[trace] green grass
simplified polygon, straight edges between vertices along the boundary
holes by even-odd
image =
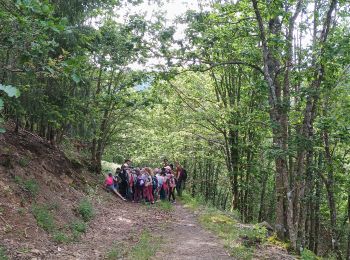
[[[9,259],[6,253],[6,251],[4,247],[2,246],[0,246],[0,260],[8,260]]]
[[[153,237],[149,231],[143,231],[138,242],[137,242],[135,246],[133,246],[128,256],[128,259],[137,260],[145,260],[152,259],[152,258],[155,254],[157,250],[160,246],[160,242],[159,238]]]
[[[78,240],[81,236],[81,234],[86,233],[87,226],[85,222],[80,221],[76,221],[72,223],[71,222],[70,229],[72,233],[72,239],[74,240]]]
[[[111,249],[111,250],[107,252],[105,259],[110,260],[115,260],[120,258],[121,257],[119,251],[116,249],[115,248]]]
[[[173,209],[173,204],[170,202],[166,200],[167,201],[162,201],[162,200],[157,203],[156,204],[158,208],[164,211],[169,212],[173,210],[174,208]]]
[[[104,258],[105,259],[110,260],[114,260],[124,258],[128,254],[129,250],[128,246],[123,242],[118,242],[113,243],[110,250],[107,252]]]
[[[24,183],[22,184],[25,190],[26,190],[34,197],[38,194],[39,190],[39,186],[35,179],[30,179],[22,182]]]
[[[38,184],[35,179],[31,179],[25,180],[19,176],[15,176],[14,179],[15,183],[17,183],[23,189],[29,193],[32,197],[36,197],[40,189],[40,188]]]
[[[53,232],[55,228],[55,225],[54,220],[52,215],[49,211],[47,207],[44,205],[34,205],[32,208],[32,212],[36,220],[38,225],[48,232]]]
[[[69,243],[71,240],[71,239],[66,233],[59,231],[55,231],[53,235],[53,239],[56,243],[63,244]]]
[[[82,199],[84,200],[81,200],[78,206],[78,212],[84,221],[87,222],[91,220],[94,216],[94,212],[93,207],[90,201],[86,199]]]

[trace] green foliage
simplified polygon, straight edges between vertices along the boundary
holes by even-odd
[[[87,199],[82,199],[84,200],[81,200],[78,206],[77,210],[79,214],[85,222],[87,222],[91,220],[94,216],[94,212],[92,203]]]
[[[38,226],[42,227],[45,231],[49,232],[53,232],[54,231],[56,226],[55,227],[54,219],[52,215],[48,209],[45,205],[33,205],[32,208],[32,212],[37,222]]]
[[[9,259],[6,253],[6,251],[4,247],[0,245],[0,260],[8,260]]]

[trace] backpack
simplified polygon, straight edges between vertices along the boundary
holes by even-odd
[[[137,178],[136,185],[136,187],[140,188],[144,187],[145,183],[144,179],[142,178]]]
[[[152,182],[153,190],[157,189],[158,185],[158,180],[156,176],[153,176],[152,178]]]

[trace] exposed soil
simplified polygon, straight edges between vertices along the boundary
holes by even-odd
[[[177,204],[173,214],[173,221],[171,226],[168,230],[165,240],[164,239],[165,244],[162,251],[157,252],[155,259],[161,259],[186,260],[192,259],[211,260],[215,259],[226,260],[233,259],[225,250],[220,240],[214,235],[201,227],[197,221],[195,216],[182,206]]]

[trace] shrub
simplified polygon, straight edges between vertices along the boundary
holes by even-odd
[[[94,214],[93,207],[90,201],[86,199],[84,199],[79,203],[78,208],[78,212],[84,221],[87,222],[91,220],[93,218]]]
[[[32,212],[36,220],[38,225],[48,232],[52,232],[55,228],[54,220],[52,215],[46,207],[42,205],[41,206],[37,205],[34,205],[32,208]]]

